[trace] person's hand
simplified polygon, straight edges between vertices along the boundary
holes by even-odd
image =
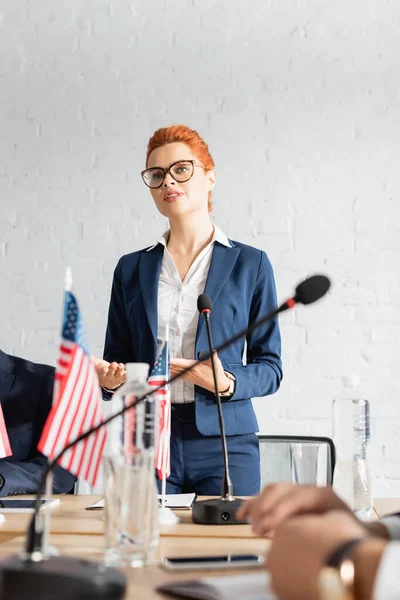
[[[346,511],[332,511],[324,515],[312,516],[300,516],[289,520],[276,529],[267,558],[266,567],[270,574],[272,588],[280,600],[315,600],[319,599],[318,584],[318,577],[320,569],[324,566],[329,555],[341,544],[349,540],[362,537],[368,537],[365,528]]]
[[[100,385],[101,386],[108,389],[113,390],[117,388],[126,381],[126,374],[125,365],[122,363],[118,363],[114,362],[110,363],[102,359],[91,356],[91,360],[97,373]]]
[[[243,503],[237,513],[239,519],[248,519],[252,524],[253,531],[258,535],[264,535],[282,524],[288,519],[296,515],[307,514],[321,514],[333,510],[340,510],[352,516],[353,520],[357,521],[351,510],[333,491],[331,487],[317,487],[309,485],[300,485],[288,483],[275,483],[265,487],[259,496],[250,499]]]
[[[198,363],[191,371],[190,371],[182,377],[182,379],[212,392],[215,392],[214,382],[211,364],[211,360],[209,359]],[[217,381],[219,393],[225,391],[230,387],[230,380],[225,373],[221,362],[216,352],[214,354],[216,366]],[[170,371],[171,377],[183,372],[189,366],[197,362],[198,361],[180,358],[170,358]]]

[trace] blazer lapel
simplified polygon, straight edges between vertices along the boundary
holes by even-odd
[[[153,336],[155,346],[157,342],[158,318],[158,286],[162,263],[164,249],[162,244],[158,244],[155,248],[142,254],[140,258],[139,269],[139,277],[144,306],[149,325]]]
[[[241,251],[240,248],[234,247],[227,247],[217,242],[215,242],[212,255],[211,262],[204,292],[210,297],[212,303],[214,304],[233,269],[237,259]],[[196,337],[196,345],[204,325],[204,318],[199,319]]]

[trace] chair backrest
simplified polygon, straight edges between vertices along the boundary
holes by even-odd
[[[326,437],[259,435],[261,480],[261,488],[267,484],[282,481],[297,483],[314,483],[318,485],[332,485],[336,457],[335,448],[332,440]]]

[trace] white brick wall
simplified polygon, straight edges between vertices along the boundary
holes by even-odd
[[[363,388],[371,403],[372,420],[371,465],[376,495],[400,495],[400,381],[397,370],[400,359],[400,225],[398,164],[400,153],[399,89],[400,47],[400,8],[398,0],[356,0],[344,3],[321,0],[168,0],[68,0],[1,0],[0,5],[0,249],[2,349],[31,359],[54,363],[59,333],[64,266],[71,264],[93,354],[101,354],[112,273],[119,255],[151,243],[165,226],[140,179],[147,139],[156,127],[182,121],[198,129],[209,143],[217,165],[218,185],[215,194],[215,221],[233,238],[266,249],[274,265],[280,300],[292,292],[294,284],[307,274],[320,271],[330,274],[335,285],[326,301],[281,318],[285,380],[276,398],[255,400],[262,433],[330,434],[330,400],[340,389],[340,376],[354,371],[363,376]]]

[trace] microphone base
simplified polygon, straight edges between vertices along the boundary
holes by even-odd
[[[126,590],[126,578],[120,571],[95,562],[63,556],[51,557],[37,562],[14,555],[0,562],[0,597],[9,600],[21,600],[27,598],[34,600],[119,600],[123,598]]]
[[[198,524],[221,525],[245,524],[247,521],[237,519],[236,512],[244,501],[240,499],[225,500],[223,498],[200,501],[195,501],[192,508],[192,514],[193,522]]]

